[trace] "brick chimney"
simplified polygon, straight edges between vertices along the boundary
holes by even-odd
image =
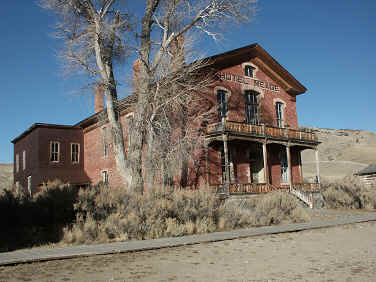
[[[94,108],[95,113],[97,113],[103,110],[104,109],[103,92],[103,87],[100,85],[98,85],[94,90],[95,97],[95,101]]]
[[[180,35],[179,37],[174,40],[171,44],[170,48],[171,56],[171,69],[172,71],[176,71],[178,70],[185,65],[185,63],[184,44],[185,44],[183,35]]]
[[[132,85],[134,90],[135,90],[137,85],[136,84],[139,78],[140,66],[140,58],[138,58],[134,61],[133,66],[133,80]]]

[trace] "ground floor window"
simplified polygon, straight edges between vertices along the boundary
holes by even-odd
[[[27,179],[27,189],[30,196],[32,195],[32,187],[31,189],[32,185],[32,176],[28,176]]]
[[[103,170],[102,173],[102,179],[103,183],[106,183],[107,185],[109,178],[108,172],[107,170]]]
[[[281,182],[284,183],[288,183],[288,166],[287,155],[286,151],[281,151],[280,156],[281,175]]]

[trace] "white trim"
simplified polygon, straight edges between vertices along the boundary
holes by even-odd
[[[23,150],[22,157],[22,165],[24,171],[26,168],[26,150]]]
[[[279,103],[283,104],[282,105],[282,127],[280,128],[285,128],[286,126],[286,112],[287,106],[286,102],[279,98],[275,98],[274,100],[273,98],[273,111],[274,111],[273,115],[276,115],[276,104]],[[277,123],[277,116],[275,116],[275,119],[274,119]],[[278,126],[278,124],[275,125]]]
[[[58,141],[50,141],[50,147],[49,145],[50,149],[49,147],[50,153],[50,157],[49,161],[55,163],[59,163],[60,161],[60,155],[61,149],[60,151],[61,145],[62,144]],[[52,144],[58,144],[57,148],[58,148],[57,152],[53,152],[53,148]],[[52,160],[53,158],[52,159],[52,154],[57,154],[57,160]]]
[[[246,66],[250,66],[255,69],[253,71],[253,76],[250,78],[256,78],[256,75],[259,69],[256,65],[250,62],[244,62],[246,63],[242,63],[242,72],[243,76],[248,77],[250,76],[246,76],[245,73],[245,68]]]
[[[30,196],[32,195],[32,187],[31,189],[32,185],[32,177],[30,174],[27,178],[27,190]]]
[[[102,182],[108,184],[109,182],[109,171],[108,169],[105,169],[101,170],[101,172]]]
[[[70,147],[71,159],[72,164],[79,164],[80,160],[80,143],[70,143]],[[73,145],[77,145],[78,147],[78,149],[76,153],[77,153],[77,160],[74,161],[73,158]]]
[[[18,153],[15,155],[16,169],[17,174],[19,171],[19,155]]]

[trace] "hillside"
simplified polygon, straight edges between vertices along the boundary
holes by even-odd
[[[13,164],[8,164],[0,163],[0,193],[3,189],[8,188],[10,188],[12,183],[13,183]]]
[[[317,134],[320,142],[322,142],[319,146],[320,170],[321,177],[330,180],[338,179],[356,172],[372,163],[376,163],[376,133],[360,130],[343,130],[319,128],[311,128]],[[306,150],[302,152],[303,174],[305,178],[311,178],[316,174],[315,159],[315,155],[313,150]]]

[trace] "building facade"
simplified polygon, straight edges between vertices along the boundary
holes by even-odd
[[[314,133],[306,131],[299,130],[296,106],[296,97],[306,92],[306,88],[299,82],[258,44],[254,44],[208,58],[211,63],[210,67],[215,73],[215,81],[205,93],[207,99],[212,102],[216,115],[205,123],[206,130],[186,169],[184,186],[197,187],[203,183],[208,185],[223,193],[257,193],[280,189],[316,189],[319,182],[319,168],[317,164],[317,183],[304,183],[302,170],[301,151],[308,149],[316,150],[319,143]],[[115,186],[121,185],[121,178],[116,169],[114,155],[111,145],[107,122],[104,117],[103,94],[99,87],[95,92],[95,114],[72,126],[41,124],[35,124],[12,141],[14,145],[14,183],[33,193],[41,183],[57,178],[67,182],[78,184],[96,183],[103,181]],[[133,106],[137,98],[132,94],[118,102],[119,119],[122,125],[126,151],[131,137],[128,132],[133,120]],[[182,183],[177,178],[175,183]]]

